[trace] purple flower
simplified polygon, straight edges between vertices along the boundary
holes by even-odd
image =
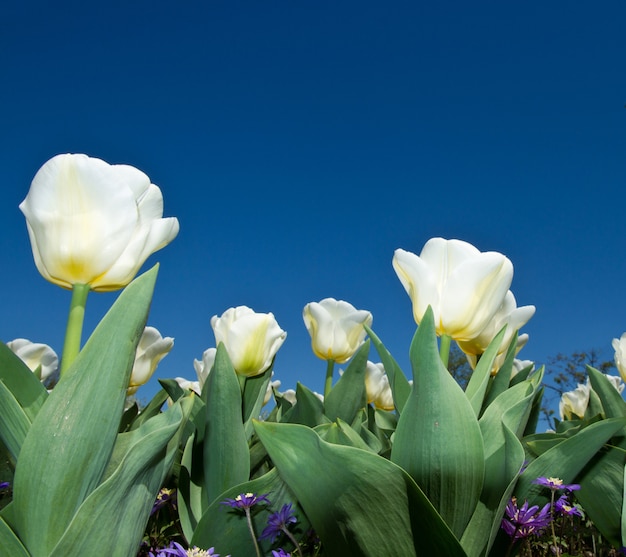
[[[10,487],[10,482],[0,482],[0,490],[2,490],[6,489]]]
[[[279,550],[272,550],[272,557],[291,557],[291,555],[290,553],[286,553],[282,548],[277,549]]]
[[[583,515],[579,508],[570,503],[568,499],[567,495],[563,494],[555,503],[555,507],[556,511],[563,515],[567,516],[571,516],[576,515],[582,517]]]
[[[550,511],[550,503],[546,504],[539,512],[539,507],[535,505],[529,508],[527,500],[518,509],[516,497],[513,497],[506,506],[505,511],[505,516],[502,520],[501,526],[507,534],[514,539],[519,539],[538,533],[550,524],[551,520]]]
[[[174,502],[176,495],[175,490],[166,488],[162,488],[159,492],[151,510],[151,515],[153,515],[170,501]]]
[[[562,479],[552,477],[548,478],[544,477],[538,477],[533,483],[537,484],[542,485],[549,488],[554,491],[562,490],[573,491],[581,489],[579,484],[564,484]]]
[[[234,499],[227,499],[221,503],[231,506],[232,508],[245,510],[250,508],[259,503],[264,502],[269,504],[270,502],[267,498],[267,494],[262,495],[258,496],[252,493],[238,494]]]
[[[201,549],[196,546],[187,550],[182,545],[177,542],[171,542],[169,547],[159,550],[155,556],[156,557],[167,557],[171,556],[178,557],[219,557],[219,554],[215,553],[213,546],[207,550]]]
[[[291,503],[287,504],[284,504],[280,510],[270,515],[268,519],[266,528],[263,531],[258,540],[269,539],[272,543],[283,532],[288,531],[288,524],[295,524],[297,520],[294,514]]]

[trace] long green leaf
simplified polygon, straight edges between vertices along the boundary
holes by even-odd
[[[41,407],[47,398],[48,394],[46,389],[35,375],[16,354],[15,354],[4,343],[0,342],[0,382],[4,383],[11,392],[25,412],[31,422],[34,420]]]
[[[204,478],[207,501],[210,504],[224,491],[233,486],[248,481],[250,472],[250,461],[247,438],[242,420],[242,401],[239,381],[224,345],[220,343],[217,348],[215,360],[212,370],[207,379],[206,392],[206,421],[204,434],[203,455]]]
[[[388,460],[370,452],[351,447],[326,443],[311,429],[300,425],[255,422],[255,429],[281,476],[295,495],[321,540],[327,556],[411,557],[416,555],[446,557],[466,555],[450,530],[421,491],[406,472]]]
[[[388,376],[395,406],[398,412],[401,413],[411,390],[411,385],[395,359],[391,355],[377,335],[365,324],[364,327],[376,349],[378,353],[386,373]]]
[[[572,483],[587,464],[614,434],[626,425],[626,418],[613,418],[597,422],[581,430],[576,434],[562,441],[555,446],[547,450],[530,463],[521,476],[516,487],[515,494],[520,501],[527,500],[532,504],[545,504],[549,499],[546,488],[533,483],[539,477],[558,477],[565,483]]]
[[[0,515],[0,555],[15,557],[30,557],[30,555],[17,536]]]
[[[116,438],[137,345],[144,328],[156,278],[157,271],[155,267],[132,282],[122,293],[100,323],[72,365],[58,383],[37,415],[23,444],[15,472],[14,497],[14,525],[21,539],[33,557],[47,557],[67,528],[78,508],[99,483],[110,458]]]
[[[484,475],[484,454],[483,441],[476,414],[461,388],[444,366],[439,356],[432,309],[428,308],[412,341],[410,354],[413,370],[414,386],[399,419],[391,453],[391,460],[409,473],[420,487],[459,539],[473,514],[481,493]]]
[[[6,448],[14,463],[17,461],[22,445],[31,426],[31,422],[29,418],[22,407],[5,384],[0,381],[0,407],[2,410],[0,413],[0,439]]]
[[[122,435],[126,436],[123,456],[114,472],[82,504],[64,535],[49,557],[82,557],[93,553],[96,547],[99,554],[115,557],[127,557],[137,553],[156,496],[171,466],[178,447],[179,438],[194,402],[187,397],[163,413],[147,421],[138,429]]]
[[[353,357],[346,370],[334,386],[324,401],[324,410],[327,417],[332,421],[339,418],[345,422],[351,423],[354,419],[358,411],[365,407],[367,403],[365,384],[365,376],[370,344],[368,339],[359,349]]]
[[[606,377],[606,376],[596,369],[590,366],[586,367],[592,389],[598,396],[601,402],[605,417],[607,418],[622,417],[626,416],[626,403],[620,394]]]

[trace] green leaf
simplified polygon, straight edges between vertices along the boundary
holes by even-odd
[[[408,380],[398,364],[374,332],[367,326],[367,325],[363,325],[365,329],[376,349],[378,353],[386,373],[388,375],[390,387],[392,391],[394,403],[398,412],[402,411],[411,390],[411,386]]]
[[[565,483],[572,483],[585,466],[613,435],[626,425],[626,418],[612,418],[592,424],[543,453],[530,463],[524,472],[520,477],[514,493],[520,501],[528,500],[531,505],[543,505],[548,501],[547,490],[542,486],[532,483],[539,477],[558,477]]]
[[[350,447],[326,443],[311,429],[299,425],[255,422],[255,430],[266,448],[280,475],[294,493],[322,542],[325,554],[331,557],[360,556],[410,557],[417,555],[434,555],[441,557],[463,556],[464,552],[452,533],[427,499],[407,473],[391,462],[373,453]]]
[[[247,438],[242,420],[242,401],[239,381],[223,343],[219,343],[213,367],[207,379],[206,422],[204,434],[203,459],[205,488],[209,505],[224,491],[249,479],[250,469],[250,461]]]
[[[370,344],[368,339],[358,350],[350,362],[346,370],[325,398],[324,403],[324,410],[327,417],[332,421],[339,418],[345,422],[351,423],[354,419],[358,411],[365,407],[367,403],[367,399],[365,387],[365,376]]]
[[[42,385],[40,381],[22,360],[9,348],[4,343],[0,342],[0,382],[4,383],[23,409],[31,422],[34,420],[41,407],[46,400],[48,395],[46,388]]]
[[[466,395],[470,402],[477,416],[479,415],[482,407],[494,362],[504,335],[506,331],[506,326],[504,326],[491,342],[484,353],[479,359],[475,369],[472,374],[466,388]]]
[[[14,498],[15,529],[33,557],[47,557],[67,528],[78,508],[99,483],[107,465],[116,439],[137,344],[144,328],[156,279],[157,266],[127,286],[102,320],[85,346],[56,386],[37,415],[23,444],[15,471]]]
[[[484,452],[482,435],[475,412],[462,389],[446,369],[439,356],[432,309],[428,308],[414,337],[410,352],[413,369],[414,386],[399,419],[391,453],[391,460],[409,473],[424,492],[457,537],[461,537],[477,505],[482,488],[484,473]]]
[[[323,423],[328,423],[329,419],[324,414],[324,405],[317,395],[298,382],[296,388],[296,404],[285,413],[281,421],[291,423],[296,423],[313,427]]]
[[[623,517],[622,513],[624,484],[624,466],[626,462],[626,451],[616,447],[604,447],[592,457],[575,481],[581,485],[581,489],[575,493],[576,498],[583,507],[587,516],[610,543],[617,547],[622,547],[622,525]]]
[[[10,527],[0,515],[0,555],[15,557],[30,557],[30,555],[19,539]]]
[[[372,451],[365,441],[360,437],[358,433],[351,428],[349,424],[338,418],[335,423],[323,424],[315,428],[316,433],[324,440],[330,443],[354,447],[368,451]]]
[[[152,508],[159,490],[172,465],[178,446],[179,439],[194,402],[186,397],[163,413],[145,422],[139,429],[121,435],[125,440],[121,447],[119,464],[107,480],[91,493],[78,510],[69,527],[49,557],[80,557],[94,553],[96,547],[99,554],[115,557],[126,557],[137,553]]]
[[[485,480],[478,505],[462,537],[461,542],[468,555],[477,557],[488,552],[498,531],[505,506],[512,493],[516,481],[524,462],[524,451],[519,438],[529,415],[533,400],[534,388],[529,382],[524,382],[500,394],[486,410],[479,422],[485,445]]]
[[[199,431],[188,438],[184,448],[178,479],[178,509],[180,524],[186,539],[190,540],[199,521],[208,505],[208,501],[204,489],[203,442],[197,438]]]
[[[607,418],[622,417],[626,416],[626,403],[619,392],[615,388],[605,375],[596,369],[590,366],[586,366],[587,371],[592,389],[598,396],[601,402],[605,417]]]
[[[504,362],[491,382],[487,395],[483,404],[483,410],[503,392],[509,388],[510,384],[513,365],[516,353],[518,336],[517,331],[513,336],[508,347]]]
[[[0,413],[0,437],[10,456],[13,462],[17,461],[22,445],[31,426],[31,421],[19,403],[4,383],[0,382],[0,407],[2,410]]]
[[[244,386],[242,397],[243,413],[243,421],[247,439],[250,439],[253,431],[252,420],[259,418],[260,412],[264,402],[268,386],[271,380],[273,367],[273,361],[271,366],[263,373],[253,377],[245,377]]]

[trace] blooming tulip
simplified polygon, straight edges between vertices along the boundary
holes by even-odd
[[[626,380],[626,331],[619,339],[615,338],[612,342],[612,346],[615,352],[614,357],[616,365],[620,375],[625,382]]]
[[[401,249],[394,251],[393,266],[400,280],[412,301],[414,318],[418,326],[429,305],[434,313],[437,335],[447,335],[457,341],[470,341],[478,336],[489,323],[503,303],[512,280],[513,267],[509,259],[497,252],[481,252],[469,243],[458,240],[446,240],[442,238],[433,238],[426,243],[419,256]]]
[[[304,323],[312,339],[312,348],[315,355],[324,360],[331,360],[338,363],[344,363],[349,360],[363,343],[366,335],[364,325],[371,326],[373,319],[372,315],[369,311],[358,310],[348,302],[336,300],[332,298],[327,298],[317,302],[311,302],[304,307],[303,314]]]
[[[245,305],[226,310],[221,317],[213,316],[211,322],[217,344],[223,342],[235,370],[240,375],[250,377],[261,374],[269,368],[278,350],[282,345],[286,337],[287,333],[280,328],[272,313],[257,313]]]
[[[56,372],[58,367],[58,357],[54,350],[48,345],[39,343],[34,343],[27,339],[20,338],[7,342],[7,347],[11,349],[26,365],[32,371],[38,374],[40,381],[44,382]]]
[[[559,411],[561,420],[567,419],[571,419],[575,416],[582,419],[588,406],[591,388],[588,381],[586,384],[579,384],[575,390],[566,392],[562,394],[559,404]]]
[[[462,351],[468,355],[468,359],[473,368],[476,364],[477,356],[483,353],[500,330],[506,325],[506,331],[498,349],[498,355],[503,355],[507,350],[515,332],[528,322],[535,312],[535,306],[517,307],[513,293],[509,290],[497,311],[485,328],[474,338],[469,341],[459,341],[458,344]],[[518,336],[517,342],[516,353],[525,345],[528,339],[528,334]]]
[[[141,171],[129,165],[111,165],[99,159],[80,154],[62,154],[54,157],[44,164],[34,177],[29,192],[19,207],[25,216],[35,262],[39,272],[48,280],[67,289],[77,284],[89,285],[91,290],[106,291],[120,289],[129,283],[149,256],[172,241],[178,233],[179,225],[176,218],[163,218],[163,201],[160,189]]]
[[[375,363],[368,361],[366,367],[365,384],[368,403],[373,403],[375,407],[384,410],[394,410],[394,405],[393,396],[391,390],[388,377],[382,363]]]
[[[174,339],[170,337],[162,337],[159,331],[153,327],[145,327],[138,344],[128,390],[126,394],[130,395],[134,394],[140,386],[146,384],[154,373],[158,364],[171,350],[174,344]]]

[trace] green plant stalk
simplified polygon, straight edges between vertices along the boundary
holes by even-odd
[[[86,284],[74,284],[72,290],[72,295],[64,343],[61,363],[60,376],[62,377],[74,360],[80,351],[82,334],[87,297],[90,290],[90,286]]]
[[[250,509],[247,506],[244,510],[245,512],[248,526],[253,542],[256,552],[257,557],[261,557],[260,550],[256,538],[256,536],[252,522]]]
[[[334,360],[330,358],[327,362],[327,368],[324,389],[324,397],[328,396],[328,395],[332,388],[332,384],[334,369]]]
[[[301,548],[299,544],[291,532],[284,526],[280,528],[295,546],[295,552],[301,557],[302,557],[302,552]]]
[[[451,345],[451,338],[448,334],[443,334],[440,339],[440,356],[443,363],[447,370],[448,367],[449,356]]]

